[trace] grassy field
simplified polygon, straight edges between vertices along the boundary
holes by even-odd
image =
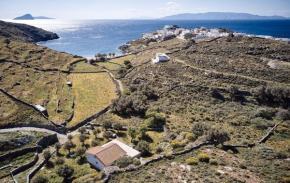
[[[67,77],[71,80],[73,84],[72,88],[72,92],[75,98],[75,112],[73,120],[67,125],[71,126],[79,122],[95,114],[111,103],[112,99],[116,98],[115,87],[111,80],[111,79],[107,73],[100,73],[96,74],[72,74]]]
[[[102,66],[100,67],[105,67],[107,69],[111,71],[113,71],[117,70],[121,68],[118,64],[115,64],[107,62],[98,62],[98,65]]]
[[[15,97],[31,104],[40,104],[47,108],[49,116],[53,121],[61,123],[70,116],[72,101],[72,96],[70,96],[66,82],[66,75],[55,71],[45,71],[48,69],[61,69],[66,66],[66,64],[81,58],[75,58],[71,55],[54,51],[44,47],[33,44],[25,43],[11,40],[9,44],[4,43],[3,39],[0,39],[0,59],[5,60],[5,62],[0,62],[0,72],[1,74],[0,87]],[[11,103],[1,96],[1,103],[7,103],[7,110],[1,115],[10,116],[18,108],[10,106],[14,103]],[[60,108],[61,112],[57,113],[57,101],[60,100]]]
[[[33,125],[37,124],[48,125],[53,125],[41,115],[33,109],[21,103],[12,100],[5,95],[1,93],[0,94],[0,126],[3,127],[7,125],[29,124],[33,124]]]
[[[90,65],[91,64],[86,63],[83,61],[84,62],[79,62],[75,64],[73,64],[73,67],[72,72],[97,72],[102,71],[104,70],[99,67]]]
[[[135,59],[136,55],[129,55],[124,57],[123,57],[110,60],[108,61],[115,63],[125,66],[124,63],[125,60],[129,60],[130,62],[134,57]]]

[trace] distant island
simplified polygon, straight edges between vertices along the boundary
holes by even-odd
[[[43,19],[54,19],[52,18],[46,17],[44,16],[40,16],[34,17],[30,14],[25,14],[25,15],[18,17],[14,18],[14,20],[28,20]]]
[[[166,20],[266,20],[283,19],[287,19],[287,18],[280,16],[266,16],[254,15],[246,13],[241,13],[223,12],[210,12],[206,13],[198,13],[194,14],[188,13],[174,15],[168,16],[159,19]]]

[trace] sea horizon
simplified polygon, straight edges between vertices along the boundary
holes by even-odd
[[[122,54],[118,47],[123,45],[132,40],[135,40],[141,37],[143,33],[151,32],[164,27],[164,25],[178,25],[179,27],[190,28],[200,27],[215,28],[224,28],[239,32],[250,34],[272,36],[278,38],[290,38],[290,30],[287,28],[290,27],[290,19],[276,20],[173,20],[147,19],[81,19],[77,20],[59,19],[51,19],[23,20],[1,19],[4,21],[27,24],[47,30],[58,34],[60,38],[59,39],[42,42],[38,42],[37,44],[47,47],[51,49],[85,57],[87,58],[91,58],[98,53],[108,53],[113,52],[117,54]]]

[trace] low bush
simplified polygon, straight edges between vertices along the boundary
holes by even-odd
[[[45,150],[43,153],[43,156],[45,160],[48,160],[51,156],[51,154],[49,150]]]
[[[290,183],[290,178],[283,178],[282,181],[282,183]]]
[[[218,165],[218,163],[216,159],[210,159],[209,162],[211,165]]]
[[[42,175],[38,175],[33,181],[33,183],[48,183],[48,178]]]
[[[58,165],[63,165],[65,161],[64,160],[63,158],[57,157],[55,161],[55,164]]]
[[[186,163],[189,165],[197,165],[198,163],[197,159],[193,157],[186,159]]]
[[[176,140],[174,140],[169,144],[175,149],[180,147],[184,147],[186,145],[185,142]]]
[[[186,139],[190,141],[192,141],[196,140],[196,136],[194,134],[190,133],[189,133],[187,134],[186,135]]]
[[[133,163],[133,158],[129,156],[124,156],[120,158],[116,161],[116,166],[117,166],[121,168],[127,167],[129,165]]]
[[[157,147],[155,152],[158,154],[161,154],[159,153],[163,152],[163,148],[159,147]]]
[[[210,159],[208,155],[204,154],[201,153],[200,155],[199,153],[197,157],[200,162],[209,162],[209,158]]]
[[[133,159],[133,163],[136,167],[137,166],[141,165],[141,161],[139,159],[135,158]]]

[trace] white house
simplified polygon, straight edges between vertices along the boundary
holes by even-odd
[[[164,53],[156,53],[156,58],[153,58],[152,61],[154,63],[165,62],[170,60],[170,58]]]
[[[107,167],[112,165],[120,158],[126,155],[134,158],[138,158],[142,157],[140,152],[125,144],[121,142],[116,139],[113,140],[107,143],[102,146],[98,146],[90,149],[86,151],[87,161],[90,163],[99,170],[102,170]]]

